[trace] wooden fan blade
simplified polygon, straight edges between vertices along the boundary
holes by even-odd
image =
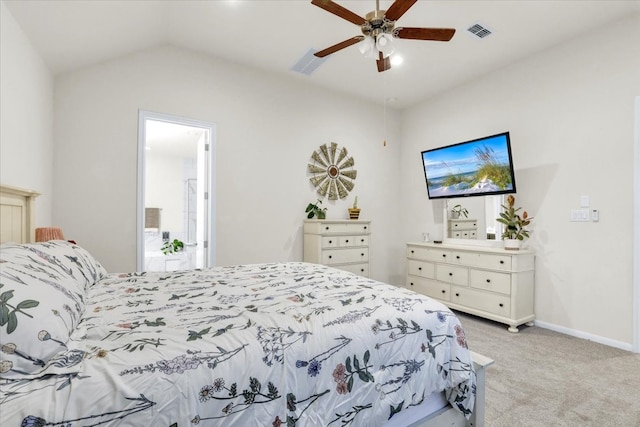
[[[382,72],[390,69],[391,68],[390,59],[389,57],[384,57],[382,52],[379,52],[379,59],[377,60],[376,61],[378,72]]]
[[[417,2],[417,0],[396,0],[387,10],[385,13],[385,17],[391,21],[395,21],[399,19],[405,12]]]
[[[405,39],[427,40],[436,41],[450,41],[457,30],[450,28],[425,28],[403,27],[398,27],[393,32],[394,37]]]
[[[359,42],[363,40],[365,36],[356,36],[346,40],[329,47],[323,50],[314,53],[314,56],[322,58]]]
[[[368,22],[362,17],[341,6],[330,0],[312,0],[311,3],[327,11],[348,21],[360,26]]]

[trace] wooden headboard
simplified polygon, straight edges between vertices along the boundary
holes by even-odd
[[[0,243],[10,242],[23,243],[29,243],[34,241],[35,237],[35,199],[40,193],[33,191],[5,185],[0,185]]]

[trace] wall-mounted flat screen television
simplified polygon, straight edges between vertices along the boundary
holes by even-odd
[[[479,196],[512,193],[516,192],[515,178],[510,143],[510,137],[509,132],[502,133],[433,149],[422,151],[421,155],[429,199]]]

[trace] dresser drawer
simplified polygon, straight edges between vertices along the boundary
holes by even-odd
[[[334,249],[329,249],[322,252],[322,264],[329,265],[347,263],[368,262],[369,258],[369,248],[365,247],[360,248]]]
[[[322,248],[335,248],[339,247],[339,238],[336,236],[324,236],[321,238],[322,242]]]
[[[472,266],[492,269],[508,271],[512,270],[512,258],[510,255],[490,254],[475,254],[471,253],[466,255],[466,264]]]
[[[368,236],[364,235],[362,236],[339,236],[338,238],[340,247],[366,246],[368,246]]]
[[[439,300],[446,301],[450,301],[450,285],[445,283],[434,281],[436,280],[412,276],[407,276],[406,283],[406,288],[413,291]]]
[[[511,291],[511,275],[507,273],[503,273],[492,271],[470,269],[470,286],[474,288],[486,290],[500,293],[510,295]]]
[[[336,268],[369,278],[369,263],[359,263],[357,264],[349,264],[339,265],[333,266]]]
[[[490,293],[468,288],[463,288],[452,286],[450,291],[451,293],[451,302],[469,307],[475,309],[484,311],[506,317],[510,317],[510,297],[501,295]]]
[[[322,236],[322,248],[324,249],[361,246],[369,246],[369,235],[358,235],[356,236]]]
[[[358,236],[354,236],[355,247],[356,246],[369,246],[370,242],[370,240],[369,235],[356,235]]]
[[[454,264],[459,264],[468,267],[470,259],[475,255],[465,251],[452,251],[449,256],[446,262]]]
[[[463,231],[463,238],[474,239],[478,238],[477,237],[477,232],[474,230],[471,230],[467,231]]]
[[[450,230],[454,231],[455,230],[476,230],[477,228],[477,223],[476,221],[472,221],[466,220],[462,221],[450,220],[449,222],[449,226]]]
[[[450,232],[452,238],[472,239],[476,239],[477,237],[477,232],[474,230],[453,230]]]
[[[303,224],[305,233],[324,234],[370,234],[370,223],[338,222],[336,223],[319,221],[320,222],[311,222]]]
[[[407,257],[410,258],[430,261],[443,262],[448,262],[451,258],[451,251],[442,249],[421,247],[415,246],[409,246],[407,249]]]
[[[408,260],[408,274],[421,277],[430,278],[435,278],[435,264],[421,261],[412,260]]]
[[[469,269],[465,267],[460,267],[451,265],[441,264],[436,264],[436,279],[440,281],[459,285],[463,286],[467,286],[469,282]]]
[[[406,252],[406,254],[407,258],[425,260],[427,259],[429,251],[429,248],[418,247],[412,246],[408,246]]]

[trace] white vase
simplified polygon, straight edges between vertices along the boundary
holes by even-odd
[[[522,244],[522,241],[517,239],[504,239],[504,248],[507,250],[519,250]]]

